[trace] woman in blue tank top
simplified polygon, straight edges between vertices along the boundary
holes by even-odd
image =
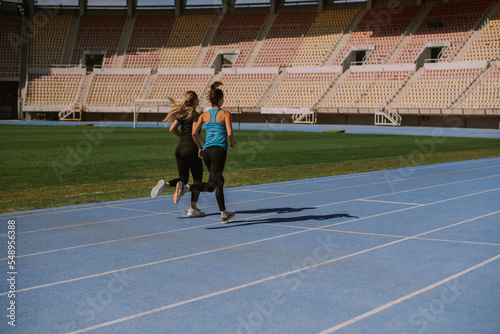
[[[197,122],[193,124],[192,135],[199,150],[198,156],[203,159],[209,171],[209,178],[208,182],[195,182],[190,186],[178,181],[174,195],[174,203],[177,203],[184,193],[189,191],[196,192],[215,192],[216,199],[221,213],[221,219],[222,223],[226,223],[235,216],[235,211],[226,211],[224,194],[223,190],[224,182],[223,172],[227,155],[228,143],[228,138],[233,149],[236,145],[232,128],[232,120],[230,112],[222,109],[221,107],[224,101],[223,91],[218,88],[223,84],[220,82],[214,82],[207,97],[211,103],[212,107],[209,111],[204,113],[199,117]],[[203,141],[199,131],[204,123],[206,126],[206,137]]]

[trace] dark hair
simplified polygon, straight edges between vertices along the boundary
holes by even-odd
[[[222,89],[217,88],[223,85],[223,83],[219,81],[215,81],[211,86],[211,88],[207,95],[207,99],[211,102],[212,105],[218,105],[219,102],[224,96]]]

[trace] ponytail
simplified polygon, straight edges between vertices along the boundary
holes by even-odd
[[[224,95],[222,90],[217,87],[219,87],[223,85],[223,83],[219,81],[215,81],[211,86],[211,90],[210,90],[207,95],[207,99],[211,102],[212,105],[218,105],[220,100],[223,99]]]

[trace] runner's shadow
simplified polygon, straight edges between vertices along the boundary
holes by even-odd
[[[249,220],[247,221],[243,220],[239,220],[228,223],[227,225],[215,227],[209,227],[205,229],[217,229],[237,227],[247,226],[259,224],[285,223],[306,221],[310,220],[315,221],[321,221],[339,218],[360,218],[356,216],[352,216],[348,214],[330,214],[328,215],[311,215],[292,217],[272,217],[263,219]]]
[[[236,214],[254,214],[275,213],[279,214],[286,213],[291,213],[300,212],[306,210],[311,210],[315,209],[317,208],[313,207],[293,208],[289,207],[284,207],[280,208],[271,208],[263,209],[249,210],[237,211]],[[210,213],[205,215],[205,217],[216,216],[220,216],[220,212],[215,212],[217,213]],[[179,217],[179,219],[187,219],[190,217]]]

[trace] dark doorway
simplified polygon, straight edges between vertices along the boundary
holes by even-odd
[[[353,47],[342,63],[343,71],[343,72],[350,68],[351,65],[358,66],[362,66],[368,59],[373,51],[373,47]]]
[[[104,58],[104,54],[88,54],[86,55],[85,64],[88,72],[94,71],[93,70],[95,66],[102,67]]]
[[[0,81],[0,119],[18,119],[18,110],[17,101],[19,82],[15,81]]]
[[[419,56],[417,57],[416,61],[417,69],[421,67],[426,63],[438,63],[441,58],[448,48],[448,45],[441,43],[432,43],[426,46]]]

